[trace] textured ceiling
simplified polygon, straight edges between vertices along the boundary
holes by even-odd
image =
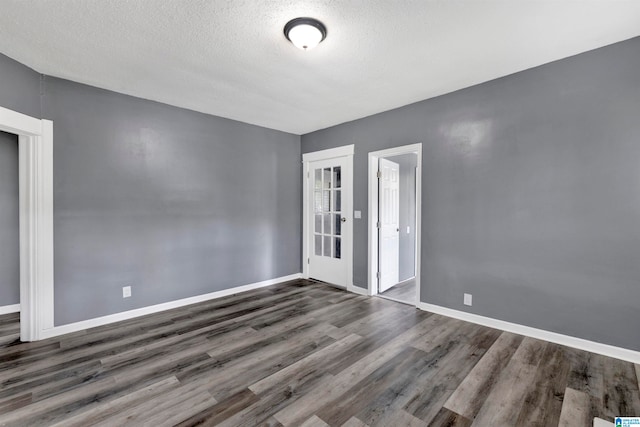
[[[315,1],[281,0],[2,0],[0,18],[0,51],[42,73],[224,117],[294,133],[302,134],[401,106],[640,35],[640,0],[419,0],[331,0]],[[298,16],[312,16],[326,23],[328,38],[313,51],[303,52],[287,42],[281,30],[287,21]]]

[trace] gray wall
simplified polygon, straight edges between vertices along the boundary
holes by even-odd
[[[400,230],[399,235],[399,280],[402,281],[415,277],[415,236],[416,201],[415,192],[415,169],[417,165],[417,154],[404,154],[404,155],[389,157],[387,159],[399,164],[399,203],[400,207],[399,216],[399,226]],[[409,227],[409,233],[407,233],[407,227]]]
[[[19,303],[19,188],[18,165],[18,140],[17,135],[0,132],[0,307]]]
[[[33,117],[40,118],[40,74],[4,55],[0,54],[0,106],[29,115]]]
[[[18,146],[17,137],[0,131],[0,307],[19,303],[19,222],[18,189]],[[35,117],[40,117],[40,75],[31,69],[0,53],[0,106]]]
[[[640,297],[640,168],[640,38],[636,38],[415,104],[302,136],[303,153],[354,143],[354,209],[362,210],[364,219],[354,222],[354,280],[357,286],[366,286],[367,152],[417,142],[423,142],[422,257],[422,301],[640,351],[640,311],[636,308]],[[473,293],[474,307],[463,306],[463,292]]]
[[[131,97],[47,76],[44,80],[43,117],[54,121],[54,240],[55,262],[55,324],[59,325],[224,289],[300,272],[301,232],[301,181],[300,140],[297,136]],[[132,285],[132,298],[123,299],[121,287]]]
[[[210,292],[300,272],[301,186],[300,137],[127,96],[41,75],[8,57],[0,55],[0,105],[36,117],[54,120],[54,178],[55,324],[59,325]],[[121,286],[132,285],[133,297],[122,300]],[[6,297],[0,292],[0,305],[15,303],[18,299]],[[13,244],[3,241],[2,251],[13,251]],[[4,263],[13,262],[8,255]]]

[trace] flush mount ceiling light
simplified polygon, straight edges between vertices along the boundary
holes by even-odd
[[[287,23],[284,28],[284,36],[297,47],[304,50],[312,49],[325,39],[327,34],[326,27],[319,21],[312,18],[303,17],[299,18],[295,18]]]

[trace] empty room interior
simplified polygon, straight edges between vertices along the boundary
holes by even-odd
[[[156,0],[3,0],[0,6],[0,426],[8,426],[522,426],[624,426],[640,420],[640,4],[634,0],[286,1]]]

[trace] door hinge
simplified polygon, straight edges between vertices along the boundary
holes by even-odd
[[[307,178],[310,178],[310,173],[308,170],[307,174]]]
[[[377,221],[376,226],[378,229],[381,228],[381,224],[382,223],[378,222]]]
[[[380,170],[378,170],[376,175],[379,180],[382,176],[382,174]]]
[[[310,263],[310,258],[307,259],[308,263],[309,265]]]
[[[380,274],[379,270],[376,274],[376,278],[379,279],[380,279],[381,274]]]

